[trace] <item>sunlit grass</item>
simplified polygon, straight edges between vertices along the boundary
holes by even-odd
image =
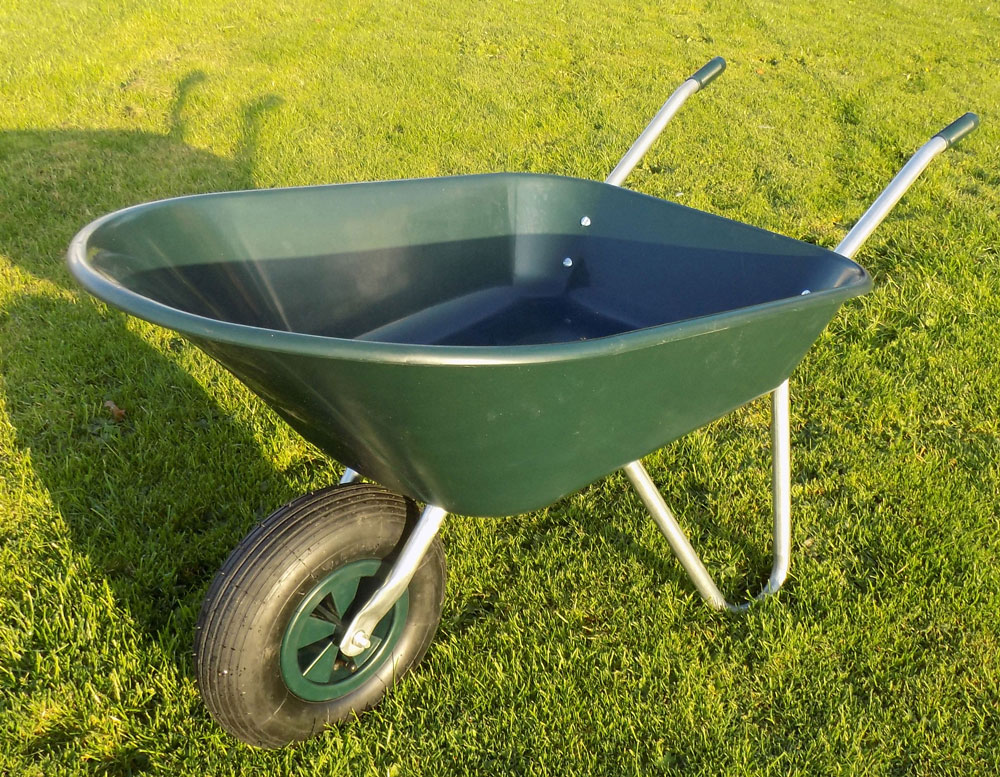
[[[598,3],[266,2],[6,2],[0,5],[0,771],[13,775],[104,774],[860,774],[993,773],[999,769],[1000,447],[1000,168],[997,79],[1000,9],[987,3],[642,2],[611,7]],[[340,468],[302,441],[227,373],[181,339],[99,305],[73,285],[61,260],[77,228],[110,209],[169,195],[229,189],[509,170],[603,178],[677,83],[717,53],[728,59],[728,72],[687,105],[628,184],[638,190],[832,247],[914,149],[966,109],[982,115],[982,130],[936,162],[857,257],[875,276],[876,291],[846,305],[793,376],[793,569],[785,593],[741,618],[718,616],[702,606],[620,474],[535,514],[492,520],[452,519],[444,530],[451,574],[442,627],[422,666],[372,714],[304,745],[273,754],[246,748],[217,729],[196,696],[190,658],[194,619],[213,572],[254,522],[296,494],[335,481]],[[756,586],[768,570],[769,486],[766,403],[759,402],[650,456],[648,465],[726,591]],[[127,411],[122,424],[110,420],[107,399]]]

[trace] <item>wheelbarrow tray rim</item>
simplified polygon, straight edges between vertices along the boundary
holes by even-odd
[[[306,356],[391,363],[431,365],[511,365],[563,361],[641,349],[735,327],[762,314],[775,315],[827,303],[838,303],[871,290],[872,282],[867,272],[850,260],[830,250],[713,214],[708,215],[742,229],[776,236],[786,241],[799,242],[813,252],[824,251],[859,270],[853,279],[837,287],[813,291],[802,296],[789,297],[586,340],[525,345],[480,346],[409,344],[349,339],[257,327],[210,318],[171,307],[133,291],[96,269],[89,259],[95,250],[89,246],[92,235],[104,226],[147,209],[171,203],[217,197],[262,194],[292,190],[325,190],[330,188],[397,184],[432,180],[442,182],[458,179],[508,177],[567,180],[602,186],[607,184],[566,176],[531,173],[490,173],[482,174],[369,182],[357,182],[271,189],[256,189],[188,195],[138,204],[108,214],[86,225],[73,239],[66,254],[70,272],[83,287],[103,301],[140,318],[197,339]],[[629,190],[619,190],[623,195],[668,203],[673,207],[704,216],[703,211]]]

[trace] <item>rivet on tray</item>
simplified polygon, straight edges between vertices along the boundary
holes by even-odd
[[[812,292],[808,289],[806,289],[801,292],[800,296],[802,296],[810,294]]]
[[[566,268],[572,267],[573,263],[573,259],[571,257],[568,257],[564,258],[562,263],[564,267],[568,267]]]
[[[580,219],[580,224],[585,227],[590,226],[591,222],[591,220],[589,216],[585,216]]]

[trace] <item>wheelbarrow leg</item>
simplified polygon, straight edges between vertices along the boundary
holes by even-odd
[[[344,473],[339,481],[339,485],[344,485],[352,483],[356,481],[360,478],[360,474],[354,470],[349,468],[346,468]]]
[[[773,563],[768,582],[756,598],[762,599],[777,592],[787,577],[790,558],[790,453],[789,389],[787,379],[771,393],[772,414],[771,432],[772,452]],[[650,513],[704,600],[715,609],[741,613],[749,607],[749,603],[733,604],[727,601],[714,582],[644,467],[638,460],[625,466],[624,470]]]

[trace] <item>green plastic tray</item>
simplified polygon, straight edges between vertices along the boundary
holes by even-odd
[[[76,278],[96,296],[125,311],[186,335],[255,391],[299,432],[342,463],[403,494],[467,515],[507,515],[542,507],[769,391],[786,379],[843,301],[870,289],[871,279],[860,266],[832,251],[607,184],[548,175],[497,174],[198,195],[137,206],[103,217],[80,232],[69,249],[69,265]]]

